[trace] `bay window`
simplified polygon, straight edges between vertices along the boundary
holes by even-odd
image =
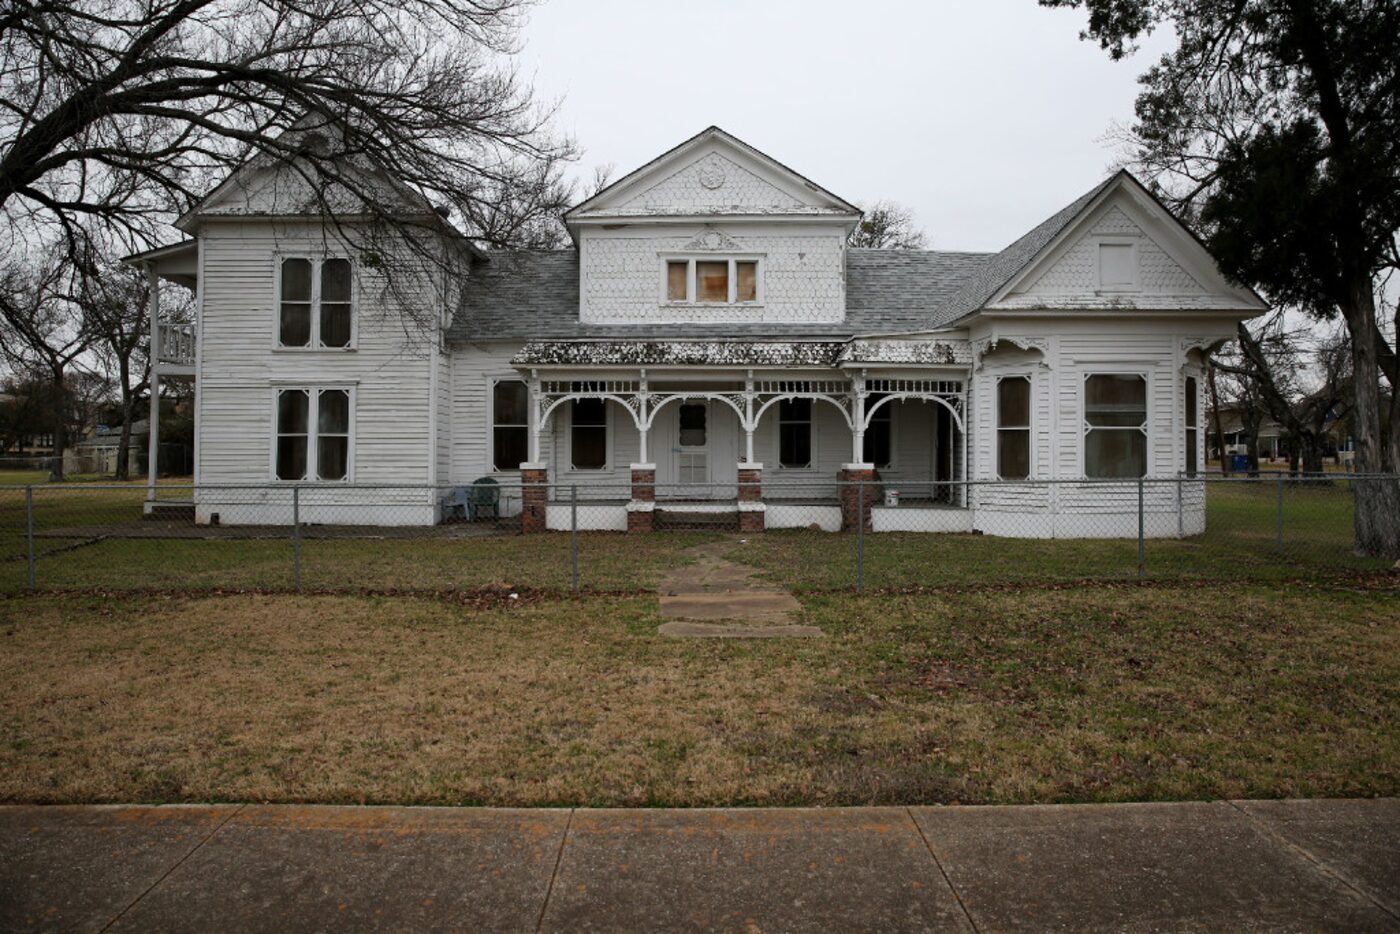
[[[1086,376],[1084,383],[1084,476],[1091,478],[1135,478],[1147,476],[1147,382],[1144,376],[1136,374],[1093,374]]]
[[[1184,440],[1184,454],[1185,458],[1184,469],[1187,476],[1196,477],[1198,470],[1199,442],[1198,404],[1198,385],[1195,377],[1187,377],[1185,381],[1184,416],[1185,435]]]
[[[338,349],[349,348],[352,338],[353,306],[352,264],[348,259],[331,257],[320,259],[289,257],[282,259],[279,276],[279,308],[278,345],[285,348]]]
[[[275,475],[278,480],[345,481],[350,475],[351,395],[348,389],[306,387],[278,390],[276,404]]]
[[[997,472],[1000,479],[1021,480],[1029,478],[1031,461],[1031,433],[1030,429],[1031,385],[1028,376],[1003,377],[997,384]]]

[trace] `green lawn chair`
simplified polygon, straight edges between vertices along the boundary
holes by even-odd
[[[500,492],[498,483],[494,478],[484,477],[475,481],[468,491],[467,504],[467,517],[470,522],[482,518],[499,518],[499,505]]]

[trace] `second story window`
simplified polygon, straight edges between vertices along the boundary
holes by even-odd
[[[759,296],[760,262],[756,259],[708,258],[668,259],[665,264],[664,287],[666,301],[678,303],[725,304],[758,303]]]
[[[279,346],[289,348],[342,349],[350,347],[352,337],[353,311],[353,288],[351,262],[343,258],[309,259],[311,258],[283,258],[280,271],[280,296],[278,338]]]

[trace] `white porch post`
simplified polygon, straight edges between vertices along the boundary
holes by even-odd
[[[648,446],[650,423],[650,412],[648,384],[646,371],[642,369],[639,376],[639,391],[637,420],[639,431],[639,462],[644,464],[650,463]]]
[[[541,460],[540,433],[542,429],[542,414],[540,408],[540,383],[537,372],[532,369],[529,382],[529,392],[530,402],[528,415],[529,429],[529,464],[539,464]]]
[[[753,374],[751,370],[746,374],[745,389],[745,411],[744,424],[746,437],[745,442],[745,464],[754,464],[754,393]]]
[[[863,372],[853,377],[852,390],[854,397],[852,409],[852,464],[864,464],[863,440],[865,421],[865,376]]]
[[[149,341],[150,364],[151,368],[148,443],[148,457],[147,500],[155,501],[158,469],[159,437],[160,377],[159,280],[153,263],[147,263],[147,271],[150,336]]]

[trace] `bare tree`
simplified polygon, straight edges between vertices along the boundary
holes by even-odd
[[[442,212],[480,218],[505,199],[524,198],[554,177],[546,165],[572,155],[572,147],[548,131],[549,109],[538,106],[511,63],[527,0],[247,0],[39,0],[8,5],[0,15],[0,200],[14,248],[24,237],[57,243],[76,256],[114,242],[131,249],[155,243],[163,224],[244,164],[286,166],[299,177],[306,210],[355,216],[358,230],[444,230]],[[424,258],[437,261],[443,253],[431,238],[408,236]]]
[[[465,223],[480,243],[493,248],[549,250],[562,248],[568,244],[570,237],[561,217],[569,206],[591,197],[607,186],[612,170],[612,165],[597,166],[589,181],[583,185],[564,178],[564,158],[547,155],[538,162],[531,178],[506,188],[499,187],[492,197],[465,208]]]
[[[63,453],[68,444],[70,397],[68,382],[69,369],[90,347],[94,336],[79,308],[72,300],[71,285],[74,269],[60,258],[45,265],[34,267],[12,260],[0,273],[0,353],[12,371],[47,383],[53,406],[52,429],[54,453],[51,480],[64,480]]]
[[[862,219],[852,232],[848,241],[850,247],[861,248],[913,250],[925,249],[927,235],[918,227],[913,214],[910,210],[891,200],[880,200],[863,210]]]

